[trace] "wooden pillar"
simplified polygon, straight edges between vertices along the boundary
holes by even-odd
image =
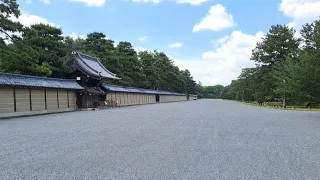
[[[59,104],[59,92],[57,88],[57,101],[58,109],[60,109]]]
[[[47,110],[47,100],[46,95],[47,97],[47,93],[46,89],[44,89],[45,103],[45,110]]]
[[[16,90],[14,86],[13,91],[14,105],[14,112],[16,112]]]
[[[131,101],[129,101],[129,93],[125,93],[127,94],[127,104],[130,105],[131,103]]]
[[[31,92],[31,88],[29,88],[29,103],[30,111],[32,111],[32,101]]]
[[[85,100],[86,108],[88,108],[87,97],[87,95],[85,95]]]
[[[141,104],[141,95],[140,92],[138,98],[139,96],[139,104]]]
[[[67,90],[67,94],[68,104],[68,108],[70,108],[70,104],[69,95],[69,90]]]

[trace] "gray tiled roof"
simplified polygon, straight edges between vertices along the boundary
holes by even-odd
[[[133,93],[150,94],[168,95],[170,95],[185,96],[185,94],[181,93],[172,92],[166,91],[161,91],[146,89],[131,87],[127,87],[114,85],[110,85],[104,84],[103,86],[107,91],[116,92],[129,92]]]
[[[78,52],[73,52],[73,60],[78,70],[84,73],[93,78],[102,79],[100,78],[115,79],[121,79],[115,76],[117,75],[111,72],[103,66],[98,58],[89,56]]]
[[[4,86],[23,87],[30,87],[47,88],[68,89],[84,89],[75,81],[77,80],[67,79],[50,78],[44,77],[30,76],[26,75],[14,74],[4,73],[0,73],[0,86]]]

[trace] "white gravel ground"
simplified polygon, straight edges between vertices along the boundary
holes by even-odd
[[[0,120],[0,179],[91,179],[191,179],[206,179],[210,180],[219,179],[255,179],[286,179],[290,180],[299,179],[320,179],[320,113],[314,112],[304,112],[286,111],[247,106],[236,102],[217,100],[199,100],[195,101],[136,106],[98,111],[66,113],[4,120]]]

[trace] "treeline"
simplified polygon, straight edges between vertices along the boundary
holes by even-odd
[[[249,101],[256,101],[261,104],[265,102],[280,102],[285,99],[287,103],[294,106],[298,105],[307,106],[320,105],[320,21],[316,20],[310,24],[306,24],[302,28],[299,39],[295,35],[295,30],[285,25],[276,25],[272,26],[261,42],[257,43],[252,52],[251,60],[256,62],[256,67],[243,69],[237,80],[233,80],[230,85],[224,88],[221,95],[222,99],[227,99]]]
[[[224,86],[220,85],[210,86],[202,86],[201,82],[199,82],[199,84],[197,86],[198,98],[216,99],[220,99],[221,97],[222,90],[224,89]]]
[[[63,36],[62,29],[44,24],[34,24],[29,27],[25,27],[18,22],[12,21],[10,17],[18,18],[20,14],[19,7],[15,0],[8,0],[0,2],[0,36],[0,71],[14,73],[61,78],[66,76],[70,71],[68,63],[72,51],[77,51],[91,55],[100,58],[103,64],[112,72],[122,79],[118,82],[111,82],[111,83],[120,85],[178,92],[196,94],[196,83],[188,70],[180,70],[165,53],[155,51],[154,52],[146,51],[137,53],[130,42],[122,41],[115,45],[113,40],[106,38],[105,34],[98,32],[93,32],[87,35],[86,39],[75,39]]]

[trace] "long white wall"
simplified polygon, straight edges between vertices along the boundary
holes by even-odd
[[[182,96],[168,95],[160,95],[160,102],[162,103],[166,102],[170,102],[185,101],[186,100],[186,96]]]
[[[156,99],[155,95],[151,94],[130,93],[124,92],[109,92],[107,95],[107,100],[116,101],[118,101],[118,104],[121,106],[134,105],[143,104],[147,104],[156,103]]]
[[[118,105],[123,106],[132,105],[147,104],[156,103],[156,95],[152,94],[143,94],[137,93],[117,92],[109,92],[107,95],[107,100],[115,102],[116,101],[118,101]],[[186,96],[182,96],[166,95],[160,95],[159,101],[160,103],[169,102],[184,101],[186,100]]]
[[[5,117],[10,117],[26,115],[33,115],[64,111],[69,111],[77,109],[76,102],[76,92],[72,90],[56,89],[47,89],[25,88],[8,88],[0,87],[0,118]]]

